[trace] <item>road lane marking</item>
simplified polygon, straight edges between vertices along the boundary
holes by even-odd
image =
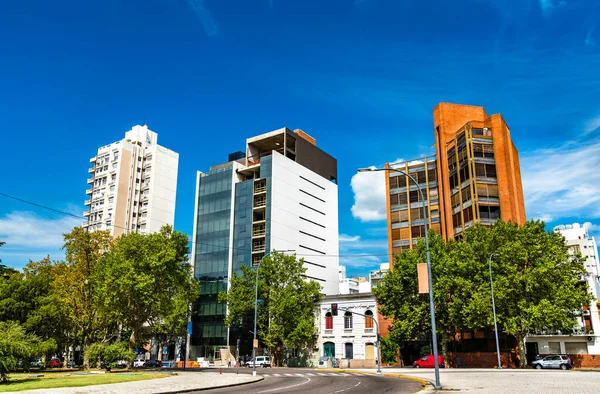
[[[316,375],[312,373],[308,373],[305,375],[312,376],[316,376]]]
[[[286,373],[285,376],[294,376],[294,374],[292,374]]]
[[[308,383],[312,380],[309,378],[304,378],[307,380],[303,382],[298,384],[284,387],[271,389],[269,390],[260,391],[257,393],[265,393],[283,390],[286,390],[291,389]]]
[[[272,375],[275,376],[279,377],[282,375],[278,373],[276,373]]]

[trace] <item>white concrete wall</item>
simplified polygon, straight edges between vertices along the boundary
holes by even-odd
[[[178,154],[161,146],[154,145],[154,146],[146,150],[145,154],[152,153],[152,163],[150,175],[150,194],[148,212],[147,228],[146,233],[158,232],[162,226],[174,224],[178,170]]]
[[[294,250],[299,258],[305,258],[306,275],[320,283],[325,294],[337,294],[339,286],[338,267],[339,263],[338,204],[338,186],[304,167],[276,152],[272,152],[271,219],[270,248],[278,250]]]
[[[526,342],[537,342],[539,354],[549,354],[553,353],[549,345],[550,342],[559,343],[561,354],[569,354],[566,349],[565,343],[572,342],[585,343],[587,347],[587,354],[600,354],[600,336],[593,335],[577,336],[565,336],[561,335],[545,336],[539,336],[531,335],[527,337]]]
[[[319,357],[324,356],[324,343],[331,342],[335,344],[335,357],[340,359],[345,358],[345,343],[353,343],[353,359],[365,360],[365,345],[368,343],[376,344],[376,326],[374,323],[372,329],[365,329],[365,318],[358,315],[353,315],[353,329],[344,329],[344,316],[345,310],[354,311],[364,315],[367,310],[373,312],[374,319],[377,319],[377,307],[375,297],[370,294],[361,297],[355,296],[334,298],[336,297],[326,297],[317,304],[318,308],[316,327],[318,327],[318,337],[317,342],[319,349],[317,353]],[[338,303],[338,316],[333,316],[333,330],[326,330],[325,315],[332,310],[330,308],[332,303]],[[377,354],[377,348],[375,348],[375,357]]]

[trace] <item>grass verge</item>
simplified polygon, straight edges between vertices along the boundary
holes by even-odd
[[[6,383],[0,384],[0,392],[8,392],[38,389],[46,389],[68,387],[77,387],[104,384],[119,383],[152,379],[161,378],[169,376],[168,374],[154,373],[133,373],[127,374],[123,373],[115,374],[83,374],[83,375],[67,373],[59,373],[45,374],[41,377],[38,377],[33,374],[28,374],[24,373],[18,374],[10,374],[10,380]]]

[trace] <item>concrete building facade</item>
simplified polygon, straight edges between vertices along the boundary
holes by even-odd
[[[529,352],[542,355],[557,353],[568,354],[580,358],[579,363],[584,366],[597,366],[592,358],[585,355],[600,355],[600,318],[597,299],[600,298],[600,290],[597,247],[595,239],[588,233],[587,229],[576,223],[574,224],[555,226],[554,231],[559,233],[564,237],[572,255],[579,253],[585,259],[584,265],[588,274],[581,278],[581,284],[588,286],[589,291],[594,297],[589,307],[583,307],[576,326],[569,332],[543,332],[527,336],[527,342],[528,358],[532,357]]]
[[[376,366],[377,352],[376,342],[377,338],[377,331],[376,326],[371,318],[353,314],[355,312],[378,319],[377,310],[377,304],[374,296],[368,292],[364,294],[332,295],[323,297],[317,304],[317,339],[316,344],[318,348],[317,357],[329,357],[333,359],[346,360],[345,366],[343,362],[340,367],[352,367],[356,368]],[[338,316],[332,316],[331,306],[334,302],[338,305]]]
[[[194,232],[193,263],[195,276],[200,282],[201,295],[192,319],[191,357],[216,358],[220,348],[230,346],[233,354],[239,352],[235,345],[240,339],[239,354],[251,354],[251,338],[247,328],[227,329],[224,325],[227,305],[218,302],[218,292],[228,290],[230,277],[244,266],[257,266],[266,253],[275,250],[291,251],[304,260],[306,278],[318,281],[324,294],[337,294],[339,289],[338,268],[339,243],[338,236],[337,160],[317,147],[314,139],[302,131],[284,128],[246,139],[246,150],[229,155],[228,162],[210,168],[210,172],[197,174]]]
[[[88,186],[86,193],[89,197],[84,203],[89,209],[83,213],[87,220],[82,226],[90,231],[101,230],[109,230],[114,237],[128,232],[151,233],[156,232],[164,225],[173,225],[174,221],[178,167],[178,154],[157,144],[158,136],[145,125],[141,126],[137,125],[127,132],[124,139],[99,148],[95,156],[90,159],[92,166],[88,171],[92,176],[87,180]]]
[[[491,225],[499,219],[522,224],[526,221],[518,152],[510,137],[510,130],[500,114],[488,116],[483,107],[443,103],[439,103],[433,111],[436,157],[427,157],[416,160],[386,164],[386,168],[395,168],[410,174],[422,188],[424,200],[409,177],[395,171],[388,171],[386,178],[386,195],[388,222],[388,246],[390,263],[394,254],[413,247],[419,238],[424,237],[425,225],[422,207],[426,207],[428,227],[448,240],[460,237],[463,231],[476,223]]]

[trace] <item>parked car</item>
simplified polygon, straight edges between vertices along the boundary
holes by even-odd
[[[162,362],[159,360],[148,360],[144,363],[143,367],[146,368],[158,368],[162,367]]]
[[[531,363],[532,367],[539,369],[547,368],[568,370],[567,369],[573,368],[573,364],[570,358],[566,355],[549,355],[541,359],[536,360]]]
[[[268,356],[257,356],[256,359],[256,367],[270,368],[271,366],[270,357]],[[254,359],[250,359],[246,364],[247,367],[253,367],[254,363]]]
[[[425,355],[420,358],[413,363],[413,367],[416,368],[434,368],[434,355]],[[444,366],[444,360],[443,356],[439,355],[438,356],[438,366],[441,368],[445,367]]]
[[[126,368],[128,364],[129,363],[125,360],[119,360],[118,362],[117,360],[116,367],[119,368]]]
[[[134,359],[133,366],[135,368],[140,368],[144,367],[146,360],[142,359],[136,359],[135,361]]]
[[[35,368],[40,368],[42,365],[42,363],[40,359],[35,359],[30,362],[30,367]]]
[[[52,358],[48,363],[47,366],[50,368],[59,368],[63,367],[63,363],[60,359],[56,358]]]

